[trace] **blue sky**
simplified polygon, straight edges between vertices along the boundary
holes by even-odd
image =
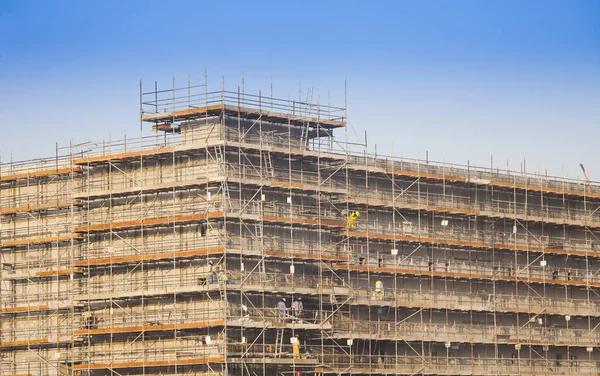
[[[205,66],[208,70],[210,87],[219,89],[224,74],[227,89],[237,90],[244,71],[246,92],[267,91],[272,76],[275,96],[297,95],[298,82],[325,97],[331,88],[332,103],[342,105],[344,75],[348,77],[349,136],[362,135],[367,129],[370,145],[377,144],[377,151],[412,158],[429,154],[429,159],[488,166],[492,154],[496,165],[518,168],[525,157],[529,171],[547,170],[551,175],[580,176],[579,163],[584,163],[593,180],[600,180],[600,167],[597,141],[600,137],[600,1],[381,1],[363,2],[341,1],[239,1],[64,1],[0,0],[0,155],[5,162],[12,152],[15,160],[54,155],[55,142],[65,146],[71,141],[99,140],[139,134],[139,79],[151,86],[156,79],[161,87],[170,87],[172,73],[180,84],[185,84],[189,73],[194,81],[201,82]]]

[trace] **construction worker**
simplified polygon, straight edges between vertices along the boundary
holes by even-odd
[[[382,280],[380,278],[376,281],[375,286],[375,296],[377,300],[382,300],[384,296],[384,288]]]
[[[306,350],[305,354],[305,358],[308,359],[314,359],[316,358],[312,347],[310,347]]]
[[[303,315],[303,303],[301,297],[299,297],[297,301],[297,311],[296,316],[298,317],[302,317]]]
[[[86,329],[98,329],[98,324],[104,320],[100,318],[95,315],[94,312],[85,312],[84,315],[84,325]]]
[[[250,316],[247,305],[241,304],[241,308],[243,313],[242,312],[242,316],[241,321],[246,321],[244,322],[252,321],[250,320]]]
[[[98,324],[99,320],[98,319],[95,315],[93,311],[92,313],[91,311],[89,319],[90,325],[90,329],[96,329],[98,328]]]
[[[227,284],[228,280],[228,276],[227,276],[226,272],[222,271],[220,271],[218,276],[219,280],[219,283],[223,285]]]
[[[485,288],[481,291],[481,295],[482,303],[485,304],[489,302],[489,295],[486,289]]]
[[[293,353],[294,359],[300,359],[300,343],[299,336],[297,333],[295,336],[295,339],[293,343]]]
[[[287,309],[286,302],[285,298],[283,298],[277,303],[276,307],[279,311],[279,322],[282,323],[284,322],[286,314]]]
[[[360,217],[360,213],[357,211],[353,211],[355,212],[351,212],[348,218],[347,222],[347,226],[348,230],[353,230],[355,226],[356,220]]]
[[[215,281],[215,277],[213,261],[211,260],[209,260],[208,265],[209,265],[208,282],[210,284],[214,283]]]
[[[91,329],[92,324],[91,321],[91,313],[88,311],[84,311],[82,315],[83,321],[83,328],[86,329]]]

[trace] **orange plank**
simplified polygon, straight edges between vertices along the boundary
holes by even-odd
[[[114,161],[137,157],[171,153],[174,151],[174,147],[166,147],[162,148],[143,150],[113,154],[95,156],[91,157],[87,157],[76,159],[73,163],[81,165],[96,162],[110,161]]]
[[[199,214],[183,216],[155,218],[140,220],[127,221],[107,223],[94,225],[76,227],[73,232],[90,232],[103,231],[113,229],[118,229],[144,226],[169,225],[184,222],[194,221],[211,218],[215,218],[223,216],[225,212],[214,212],[206,214]]]
[[[479,215],[480,211],[472,209],[462,208],[443,207],[441,206],[426,206],[427,210],[430,211],[444,212],[451,213],[463,214],[472,215]]]
[[[68,269],[56,270],[44,271],[36,272],[35,275],[38,276],[52,276],[69,275],[72,273],[83,273],[82,269],[74,268],[76,269]]]
[[[63,175],[73,173],[79,173],[82,171],[81,168],[62,168],[58,169],[53,169],[41,170],[32,172],[15,174],[10,175],[0,176],[0,181],[11,181],[23,179],[32,178],[42,177],[56,175]]]
[[[502,275],[496,276],[492,274],[473,273],[451,272],[430,270],[383,267],[378,267],[366,265],[332,264],[333,268],[343,270],[370,272],[374,272],[390,274],[396,273],[401,274],[423,276],[471,279],[482,279],[512,281],[524,281],[536,283],[543,283],[563,285],[575,285],[584,286],[588,285],[595,286],[600,286],[600,282],[590,282],[571,280],[557,279],[529,278],[513,276],[506,276]]]
[[[547,187],[513,183],[501,181],[491,181],[490,185],[506,188],[534,191],[540,192],[544,192],[556,194],[563,195],[583,196],[593,198],[600,198],[600,193],[585,192],[582,190],[570,190],[552,187]]]
[[[494,276],[483,274],[455,273],[435,271],[430,271],[413,269],[382,267],[376,267],[365,265],[332,264],[334,268],[344,270],[386,273],[393,273],[413,275],[435,276],[444,277],[457,277],[469,279],[477,278],[480,279],[490,279]]]
[[[479,215],[480,211],[478,210],[467,208],[446,207],[442,206],[425,206],[426,210],[431,211],[471,215]],[[348,202],[367,205],[371,206],[394,207],[393,201],[379,200],[372,200],[353,198],[347,198]],[[410,207],[401,203],[394,206],[396,207]]]
[[[226,325],[224,320],[207,320],[209,321],[196,322],[181,324],[150,325],[123,327],[112,328],[92,329],[75,330],[73,334],[80,335],[107,334],[152,331],[179,330],[183,329],[202,328]]]
[[[32,311],[37,311],[46,310],[50,309],[48,305],[39,305],[37,306],[23,306],[8,308],[0,309],[0,313],[14,313]]]
[[[91,364],[77,364],[73,367],[78,370],[95,369],[105,369],[126,368],[149,367],[171,366],[178,365],[187,365],[211,363],[219,363],[225,361],[225,357],[221,356],[217,357],[210,357],[187,359],[170,360],[160,361],[135,362],[117,363]]]
[[[169,113],[169,117],[173,116],[174,117],[184,116],[201,113],[213,110],[223,109],[225,105],[221,104],[216,104],[218,105],[213,105],[204,107],[181,110]]]
[[[466,178],[457,176],[437,174],[411,171],[407,170],[391,169],[386,169],[386,172],[398,175],[413,177],[417,177],[443,180],[457,182],[466,182],[467,180]]]
[[[10,247],[26,245],[35,244],[53,243],[54,242],[61,241],[78,240],[82,238],[82,236],[77,234],[72,235],[66,235],[54,237],[38,238],[10,241],[6,241],[1,244],[2,247]]]
[[[75,260],[73,265],[77,266],[98,265],[113,264],[144,261],[149,260],[155,260],[190,257],[198,255],[203,255],[218,254],[224,252],[224,248],[211,248],[209,249],[203,249],[188,251],[183,251],[172,253],[150,254],[146,254],[131,256],[114,257],[97,259],[83,260]]]
[[[290,218],[270,216],[265,215],[262,220],[273,222],[293,223],[313,225],[319,225],[319,220],[300,218]],[[321,225],[333,227],[346,227],[346,223],[341,221],[320,220]]]
[[[161,124],[153,125],[152,128],[153,131],[170,131],[174,129],[174,127],[169,123],[163,123]]]
[[[46,337],[45,339],[27,340],[10,341],[2,342],[0,343],[0,347],[7,347],[22,346],[38,344],[44,344],[49,343],[49,341]]]
[[[226,107],[222,104],[218,104],[216,105],[207,106],[201,107],[188,109],[169,112],[142,115],[142,120],[145,121],[170,120],[174,118],[182,117],[186,116],[206,113],[209,111],[222,110]]]
[[[34,211],[36,211],[52,209],[70,207],[75,202],[58,202],[56,203],[52,203],[37,205],[29,205],[18,207],[0,209],[0,214],[13,214]]]
[[[288,182],[272,181],[271,184],[274,187],[293,188],[302,189],[306,189],[306,184],[291,182],[293,183]]]
[[[586,256],[589,253],[585,251],[571,250],[527,246],[496,243],[488,243],[480,242],[464,241],[449,239],[445,239],[399,235],[393,235],[372,233],[362,232],[346,231],[345,234],[350,237],[369,238],[423,243],[436,244],[443,244],[457,246],[463,246],[477,248],[489,248],[511,250],[517,250],[525,252],[530,251],[560,254],[566,254]]]

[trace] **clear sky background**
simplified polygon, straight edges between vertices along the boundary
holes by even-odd
[[[151,88],[156,79],[162,88],[170,88],[173,73],[178,84],[185,85],[189,73],[193,82],[201,82],[206,66],[211,89],[220,89],[222,75],[227,89],[237,90],[244,71],[246,92],[268,91],[271,76],[276,97],[298,96],[298,81],[304,93],[310,86],[325,99],[330,88],[332,104],[343,105],[344,75],[348,80],[349,136],[362,138],[367,129],[370,146],[377,144],[378,153],[391,153],[410,158],[429,156],[430,160],[489,166],[492,154],[496,165],[519,170],[524,157],[529,171],[580,177],[579,163],[584,163],[592,180],[600,180],[600,1],[337,1],[86,1],[64,1],[0,0],[0,154],[2,160],[31,158],[55,155],[55,142],[65,146],[71,141],[99,140],[139,134],[139,79]]]

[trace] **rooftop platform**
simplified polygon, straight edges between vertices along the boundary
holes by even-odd
[[[297,115],[293,113],[284,113],[246,107],[239,107],[231,105],[221,104],[217,105],[151,114],[142,114],[142,120],[148,122],[158,122],[165,123],[192,120],[200,118],[218,116],[223,113],[248,119],[256,120],[260,119],[264,121],[276,123],[290,124],[296,126],[301,126],[309,124],[314,127],[319,126],[325,128],[337,128],[346,126],[346,121],[308,116]],[[164,125],[156,127],[156,130],[170,130],[166,127]]]
[[[205,84],[180,88],[142,93],[141,98],[141,121],[154,123],[154,130],[159,131],[172,132],[176,130],[177,123],[225,114],[251,120],[259,120],[296,126],[305,126],[332,129],[346,126],[346,108],[335,107],[300,100],[284,99],[263,96],[223,90],[219,91],[207,92]]]

